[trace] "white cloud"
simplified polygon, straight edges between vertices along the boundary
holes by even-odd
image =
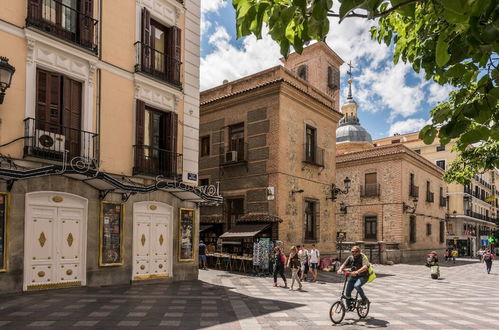
[[[427,102],[430,104],[434,104],[446,101],[448,97],[450,92],[453,90],[452,86],[448,85],[446,85],[442,86],[435,83],[432,83],[429,88],[429,96]]]
[[[201,67],[200,71],[201,79],[201,90],[203,90],[220,85],[226,79],[230,81],[249,75],[280,64],[280,55],[278,46],[265,32],[263,39],[258,40],[253,36],[246,37],[240,49],[231,44],[232,39],[224,27],[218,26],[213,34],[208,38],[215,50],[201,59]]]
[[[200,27],[202,35],[207,32],[210,27],[213,26],[211,22],[206,20],[206,15],[208,12],[212,12],[217,13],[220,9],[228,5],[228,0],[201,0],[201,23]]]
[[[402,134],[414,132],[418,131],[423,127],[428,124],[430,122],[421,118],[411,118],[403,121],[399,121],[392,124],[389,130],[389,136],[392,136],[397,133]]]

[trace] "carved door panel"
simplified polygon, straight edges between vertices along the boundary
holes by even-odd
[[[150,249],[151,231],[151,220],[149,215],[141,214],[136,216],[135,222],[134,235],[134,243],[135,247],[133,271],[134,279],[140,279],[150,274],[150,265],[151,253]]]
[[[81,277],[81,261],[82,257],[80,254],[82,249],[81,242],[82,218],[82,210],[78,209],[60,208],[58,210],[58,226],[59,236],[58,243],[57,278],[58,282],[71,282],[80,281]]]
[[[26,260],[25,265],[25,280],[28,286],[38,286],[49,285],[56,282],[54,271],[56,260],[56,234],[57,208],[53,207],[38,207],[33,207],[30,218],[26,219],[28,229],[26,238],[29,248],[25,256]]]
[[[168,230],[167,223],[165,222],[164,215],[154,215],[153,218],[153,230],[154,228],[153,235],[154,238],[151,242],[151,248],[153,259],[151,265],[151,275],[168,275],[167,262],[168,255],[167,254],[168,250],[167,247],[169,243]]]

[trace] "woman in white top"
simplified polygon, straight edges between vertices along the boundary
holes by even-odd
[[[317,279],[317,272],[318,266],[320,259],[320,254],[319,250],[315,248],[315,244],[312,244],[312,248],[309,252],[309,259],[310,267],[313,278],[314,283]]]

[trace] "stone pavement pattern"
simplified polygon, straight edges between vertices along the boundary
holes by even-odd
[[[99,288],[77,288],[13,295],[0,296],[0,329],[44,328],[63,329],[118,329],[129,328],[150,329],[162,328],[195,329],[199,328],[220,329],[332,329],[328,314],[330,305],[338,298],[342,285],[339,275],[321,272],[320,282],[304,284],[304,292],[293,292],[279,287],[273,288],[271,278],[255,277],[212,270],[200,272],[200,280],[175,283]],[[371,302],[371,310],[367,319],[359,321],[356,314],[348,312],[340,328],[351,329],[387,327],[393,329],[499,329],[499,271],[493,268],[491,275],[486,275],[485,266],[474,261],[460,261],[455,265],[442,265],[440,280],[431,280],[428,268],[421,265],[374,265],[379,278],[364,287]]]

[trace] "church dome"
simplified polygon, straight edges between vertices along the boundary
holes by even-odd
[[[357,123],[347,123],[345,122],[340,124],[336,131],[336,143],[347,142],[367,142],[372,144],[372,138],[370,134],[359,124],[357,118]]]

